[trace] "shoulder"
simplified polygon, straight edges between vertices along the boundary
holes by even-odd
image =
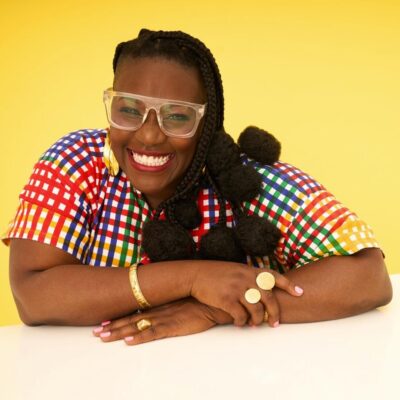
[[[84,129],[73,132],[67,134],[54,143],[41,157],[40,160],[54,162],[58,161],[64,164],[68,161],[77,163],[82,162],[83,159],[94,158],[101,158],[106,134],[106,130],[102,129]]]
[[[90,191],[100,184],[103,180],[106,169],[103,160],[103,150],[106,131],[97,129],[84,129],[67,134],[58,140],[46,151],[42,155],[39,160],[35,165],[30,179],[28,183],[25,187],[26,190],[35,186],[41,186],[44,184],[53,185],[58,185],[60,191],[68,190],[74,193],[78,193]]]
[[[276,225],[279,229],[284,230],[288,228],[301,210],[309,203],[320,202],[329,194],[323,186],[308,174],[301,170],[285,162],[279,161],[271,165],[264,165],[243,155],[242,160],[243,163],[252,167],[262,176],[262,190],[260,194],[252,200],[242,203],[243,208],[250,214],[255,214],[267,218]]]
[[[105,167],[103,160],[103,152],[104,142],[106,134],[106,130],[102,129],[85,129],[73,132],[67,134],[55,142],[40,158],[35,167],[47,170],[58,170],[61,175],[65,175],[70,177],[74,180],[81,176],[97,174],[101,174]]]
[[[264,165],[247,157],[245,154],[241,156],[243,164],[253,167],[262,177],[265,188],[269,190],[278,190],[289,194],[289,192],[294,193],[296,192],[303,195],[309,195],[316,192],[326,190],[323,185],[318,182],[304,171],[288,163],[281,161],[276,162],[272,165]]]

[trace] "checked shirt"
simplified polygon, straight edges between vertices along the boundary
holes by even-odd
[[[115,178],[109,174],[102,157],[106,130],[81,130],[69,134],[57,141],[37,162],[30,178],[19,197],[19,207],[3,239],[6,244],[10,238],[23,238],[51,245],[63,250],[79,259],[83,264],[105,267],[128,267],[136,262],[150,263],[145,254],[141,254],[142,226],[153,214],[142,194],[133,187],[122,171]],[[284,272],[330,255],[350,255],[364,248],[379,247],[369,226],[339,202],[324,187],[302,171],[286,163],[278,162],[271,166],[264,166],[244,156],[242,161],[256,169],[263,179],[263,193],[252,200],[241,205],[249,215],[254,214],[269,220],[281,231],[282,235],[273,257],[252,259],[248,257],[248,263],[260,267],[268,267]],[[198,195],[198,207],[203,217],[201,225],[191,232],[195,243],[218,221],[219,207],[217,198],[210,188],[204,188]],[[227,202],[227,226],[235,225],[231,207]]]

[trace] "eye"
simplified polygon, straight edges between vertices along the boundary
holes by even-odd
[[[189,120],[189,116],[184,114],[179,113],[175,113],[173,114],[169,114],[164,117],[164,121],[165,120],[180,122],[185,122]]]
[[[141,117],[142,115],[140,111],[136,108],[129,107],[125,106],[121,107],[120,107],[119,111],[122,113],[127,114],[130,116],[135,116],[135,117],[139,116]]]

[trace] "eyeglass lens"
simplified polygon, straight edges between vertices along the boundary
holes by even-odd
[[[196,111],[193,107],[171,103],[164,103],[159,110],[159,118],[163,129],[175,135],[184,135],[192,131],[196,121]],[[120,126],[132,129],[139,129],[143,122],[146,111],[146,104],[142,100],[120,96],[113,96],[110,110],[111,114],[110,116],[112,121]]]

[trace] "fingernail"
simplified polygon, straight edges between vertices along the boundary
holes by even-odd
[[[300,287],[299,286],[295,286],[295,289],[296,293],[301,294],[303,294],[304,290]]]
[[[102,326],[95,328],[93,331],[94,333],[98,333],[102,331],[103,330],[103,326]]]
[[[277,328],[279,325],[279,321],[276,321],[273,325],[274,328]]]
[[[100,334],[100,337],[103,338],[109,337],[111,335],[111,331],[107,331],[109,332],[104,332]]]
[[[103,327],[110,324],[112,322],[110,321],[105,321],[101,323],[101,327],[102,325]]]
[[[133,341],[134,337],[132,336],[128,336],[130,337],[125,337],[124,340],[128,342],[129,342]]]

